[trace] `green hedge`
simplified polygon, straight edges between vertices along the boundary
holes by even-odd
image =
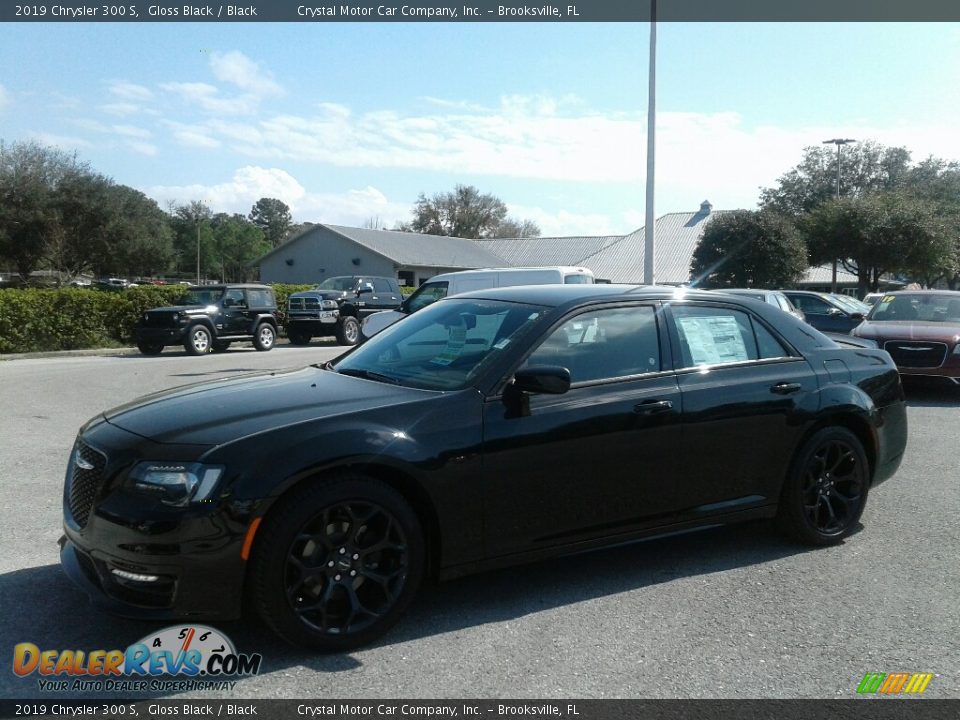
[[[0,353],[14,353],[122,346],[134,344],[134,326],[144,311],[156,307],[175,305],[187,290],[186,285],[140,286],[117,292],[76,288],[52,289],[0,289]],[[276,294],[281,323],[285,323],[287,298],[290,293],[308,289],[308,285],[278,285],[273,286]]]

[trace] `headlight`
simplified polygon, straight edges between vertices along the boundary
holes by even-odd
[[[321,303],[321,307],[326,310],[335,309],[339,306],[335,300],[323,300]]]
[[[955,346],[952,354],[955,355],[960,355],[960,341],[958,341]]]
[[[183,507],[208,500],[216,486],[224,470],[223,466],[213,466],[196,463],[142,462],[134,467],[129,476],[129,483],[137,491],[157,498],[165,504],[177,507]]]

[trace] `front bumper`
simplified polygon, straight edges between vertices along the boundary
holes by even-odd
[[[183,343],[185,335],[185,328],[162,328],[138,327],[135,331],[136,341],[149,344],[178,345]]]

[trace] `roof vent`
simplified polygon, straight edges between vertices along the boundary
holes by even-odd
[[[704,200],[700,206],[700,214],[709,214],[712,209],[712,204],[708,200]]]

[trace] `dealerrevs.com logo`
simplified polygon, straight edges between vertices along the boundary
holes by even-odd
[[[41,650],[37,645],[27,642],[16,644],[13,655],[13,672],[20,677],[38,676],[39,690],[68,692],[101,691],[153,691],[232,690],[238,678],[259,674],[262,654],[238,654],[231,640],[217,629],[202,625],[170,626],[150,635],[122,650]]]
[[[914,673],[902,672],[890,673],[872,672],[866,673],[857,688],[857,694],[882,694],[886,695],[909,694],[922,694],[934,676],[930,673]]]

